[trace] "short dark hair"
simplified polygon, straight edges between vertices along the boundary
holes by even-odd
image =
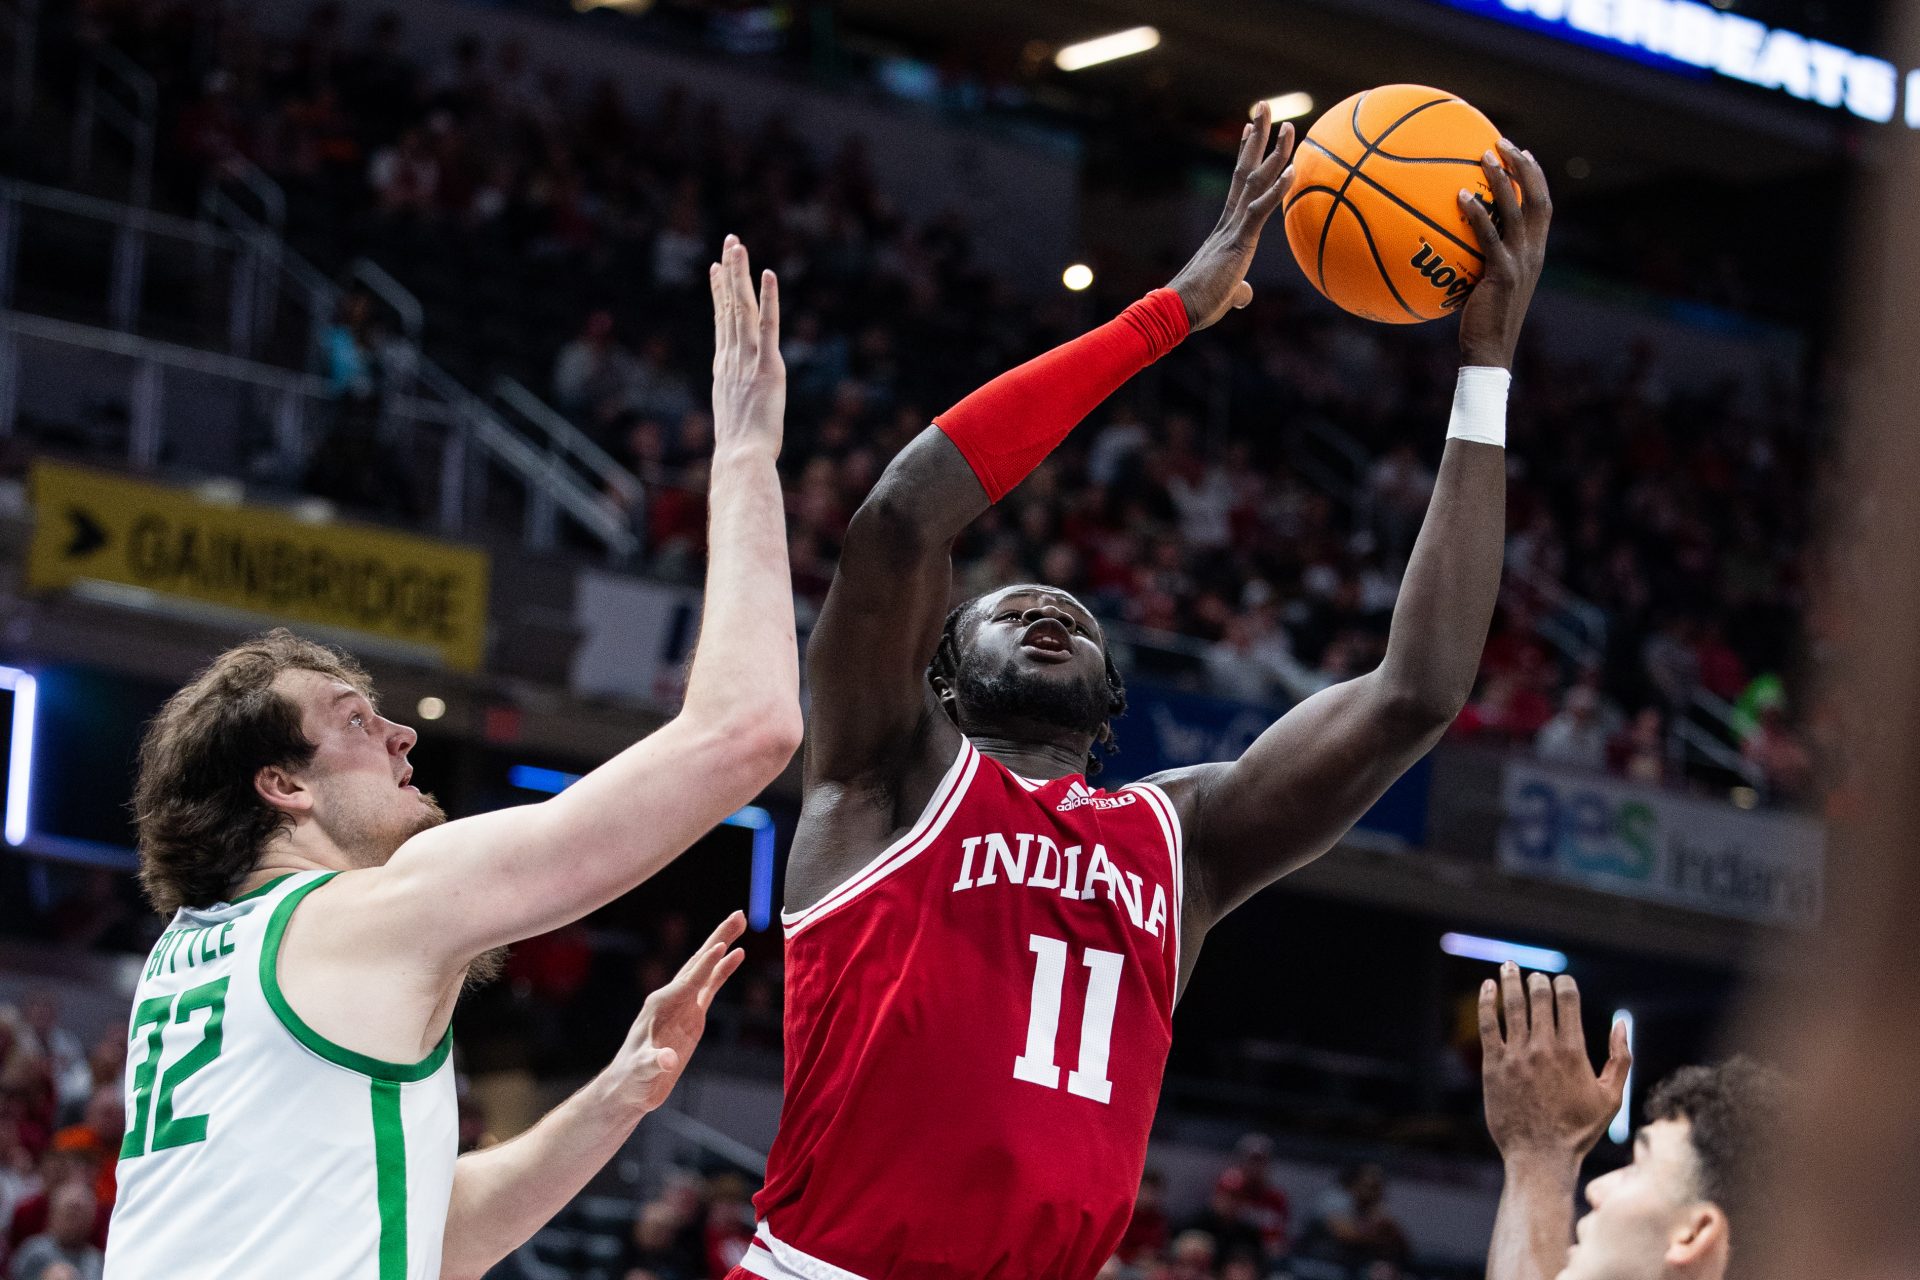
[[[257,794],[253,780],[262,767],[305,767],[318,748],[303,733],[300,707],[272,687],[281,672],[303,669],[345,682],[372,699],[371,680],[352,657],[279,628],[226,650],[169,700],[149,726],[141,745],[133,806],[137,826],[141,883],[151,905],[163,915],[224,900],[256,865],[266,842],[289,821]]]
[[[1111,648],[1102,639],[1102,645],[1108,700],[1107,717],[1096,736],[1088,755],[1085,772],[1090,779],[1104,768],[1100,754],[1117,750],[1117,736],[1111,722],[1125,713],[1128,704],[1125,684],[1112,657]],[[967,614],[987,596],[983,594],[964,601],[951,610],[944,621],[940,642],[927,672],[929,681],[942,680],[951,685],[957,680],[960,667],[960,624]]]
[[[1767,1216],[1760,1196],[1771,1162],[1769,1158],[1789,1089],[1780,1072],[1743,1055],[1716,1065],[1681,1067],[1651,1092],[1646,1109],[1649,1121],[1686,1119],[1697,1162],[1701,1197],[1719,1206],[1728,1218],[1730,1237],[1739,1238],[1736,1223],[1755,1223]]]

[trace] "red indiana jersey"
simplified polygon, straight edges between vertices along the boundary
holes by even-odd
[[[1165,792],[1143,783],[1112,792],[1090,789],[1080,774],[1041,783],[1020,777],[966,743],[914,827],[810,909],[786,915],[785,1099],[764,1189],[754,1200],[760,1221],[755,1243],[736,1275],[800,1280],[1090,1280],[1119,1244],[1134,1205],[1168,1050],[1178,973],[1182,872],[1179,820]]]

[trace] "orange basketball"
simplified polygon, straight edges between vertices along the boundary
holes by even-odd
[[[1458,192],[1464,187],[1491,205],[1492,193],[1478,159],[1498,141],[1499,133],[1483,113],[1443,90],[1403,83],[1372,89],[1340,102],[1317,121],[1295,150],[1295,177],[1285,205],[1285,230],[1297,261],[1315,286],[1334,303],[1364,318],[1389,323],[1416,323],[1444,316],[1462,306],[1484,267],[1478,236],[1459,209]]]

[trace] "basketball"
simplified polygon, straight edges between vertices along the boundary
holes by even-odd
[[[1477,235],[1459,209],[1458,192],[1464,187],[1491,205],[1492,195],[1479,159],[1501,136],[1491,122],[1473,106],[1441,89],[1402,84],[1371,89],[1346,99],[1327,111],[1300,142],[1294,157],[1295,178],[1285,206],[1285,231],[1297,261],[1318,290],[1345,310],[1376,322],[1410,324],[1440,318],[1463,306],[1484,265]]]

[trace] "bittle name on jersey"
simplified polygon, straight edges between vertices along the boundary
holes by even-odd
[[[1168,897],[1162,884],[1154,882],[1149,905],[1145,892],[1146,884],[1138,873],[1120,871],[1112,863],[1103,844],[1095,843],[1090,855],[1078,844],[1062,848],[1045,834],[995,832],[962,840],[962,867],[951,891],[958,892],[1004,883],[1042,891],[1056,891],[1063,899],[1094,900],[1101,889],[1107,901],[1123,910],[1131,925],[1159,938],[1168,919]],[[1084,878],[1080,875],[1083,855],[1087,856]]]

